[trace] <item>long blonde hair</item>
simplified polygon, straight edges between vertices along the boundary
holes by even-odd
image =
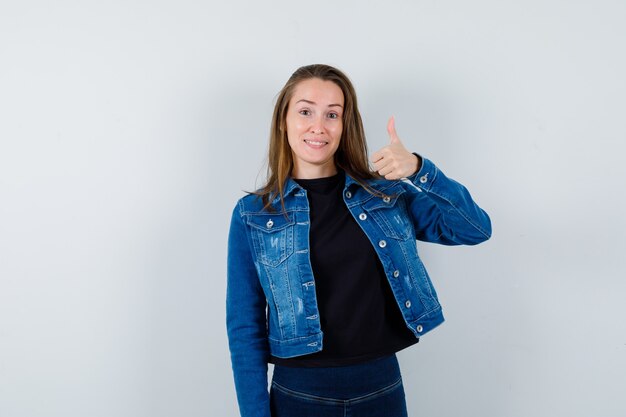
[[[271,124],[266,184],[253,194],[261,196],[264,204],[264,209],[271,209],[271,202],[279,194],[281,202],[281,207],[285,212],[284,199],[284,190],[285,182],[293,167],[293,158],[291,149],[288,142],[286,120],[289,102],[298,83],[311,78],[317,78],[335,83],[342,90],[344,98],[343,129],[338,149],[334,155],[334,164],[343,170],[371,193],[379,194],[366,184],[364,180],[382,177],[369,168],[367,145],[362,120],[358,109],[356,94],[352,83],[344,73],[332,66],[320,64],[299,67],[291,76],[279,93],[275,105]]]

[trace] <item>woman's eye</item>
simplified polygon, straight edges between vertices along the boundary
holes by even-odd
[[[337,113],[331,113],[327,116],[332,119],[336,119],[340,117],[339,116]]]
[[[302,115],[306,116],[310,115],[310,111],[305,109],[301,109],[299,113]]]

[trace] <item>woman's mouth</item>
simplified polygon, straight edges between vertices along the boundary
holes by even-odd
[[[328,144],[329,143],[325,141],[309,140],[305,139],[304,142],[308,144],[310,146],[314,148],[320,148]]]

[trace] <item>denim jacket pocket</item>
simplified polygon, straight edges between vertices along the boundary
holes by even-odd
[[[288,214],[289,220],[281,213],[265,214],[251,214],[247,215],[246,223],[251,227],[251,235],[258,261],[261,263],[271,267],[275,267],[283,262],[293,253],[294,247],[294,240],[293,236],[294,220],[293,214]]]
[[[363,207],[375,221],[387,237],[399,240],[406,240],[415,236],[410,218],[408,218],[409,214],[402,194],[406,191],[399,187],[386,190],[387,196],[382,198],[378,197],[374,197],[366,202]]]

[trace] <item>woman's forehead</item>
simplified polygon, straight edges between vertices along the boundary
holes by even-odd
[[[325,106],[335,104],[344,105],[344,98],[342,90],[338,85],[331,81],[322,80],[317,78],[312,78],[310,79],[304,80],[296,84],[291,100],[292,103],[296,103],[300,101],[304,101],[310,104],[324,105]]]

